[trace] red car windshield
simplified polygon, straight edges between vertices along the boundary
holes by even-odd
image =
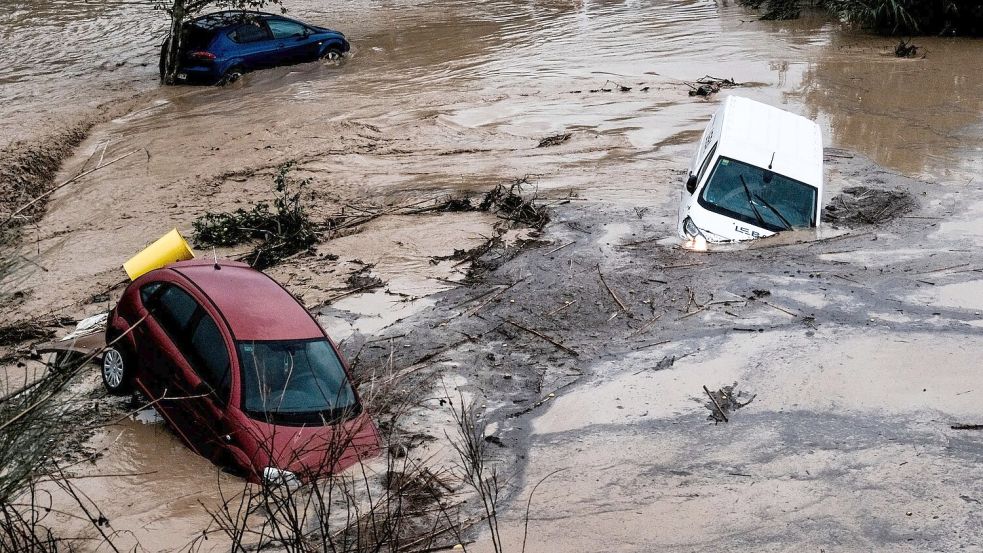
[[[337,354],[326,339],[284,341],[246,341],[237,343],[242,375],[242,408],[251,417],[274,424],[295,425],[322,425],[340,422],[358,414],[360,407]]]

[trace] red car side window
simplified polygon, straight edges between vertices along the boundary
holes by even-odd
[[[223,402],[227,400],[231,383],[230,358],[226,344],[215,322],[209,315],[203,312],[190,339],[190,361],[197,374],[215,391]]]
[[[176,286],[168,285],[159,295],[155,305],[154,315],[179,346],[198,307],[197,302],[187,293]]]
[[[156,293],[161,287],[164,284],[160,282],[152,282],[142,286],[140,290],[140,298],[145,308],[149,309],[152,303],[155,299]]]
[[[227,400],[230,389],[230,359],[228,349],[217,325],[192,296],[180,288],[171,284],[155,283],[158,287],[163,286],[159,291],[156,287],[149,290],[148,307],[195,372],[216,394],[223,403]],[[147,285],[141,291],[148,289],[152,285]]]

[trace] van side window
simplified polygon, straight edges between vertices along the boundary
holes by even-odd
[[[225,342],[214,320],[207,313],[203,313],[191,336],[189,355],[191,363],[197,374],[214,390],[223,401],[228,397],[230,386],[230,359]]]
[[[697,183],[701,182],[710,162],[714,155],[717,145],[715,142],[712,148],[711,148],[703,162],[697,174]]]

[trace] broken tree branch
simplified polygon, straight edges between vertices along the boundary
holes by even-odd
[[[703,388],[707,395],[711,400],[713,404],[716,408],[722,417],[725,423],[729,421],[725,413],[716,399],[707,387],[703,384]]]
[[[600,269],[599,265],[597,265],[597,271],[601,281],[604,286],[608,292],[617,304],[621,309],[623,311],[631,317],[631,314],[627,308],[621,300],[610,287],[606,282]]]
[[[556,347],[576,357],[579,357],[579,353],[573,350],[561,343],[535,330],[524,326],[509,319],[505,319],[505,322],[534,335],[550,343]]]

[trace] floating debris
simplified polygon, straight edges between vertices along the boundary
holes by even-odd
[[[720,78],[707,75],[693,82],[684,83],[690,87],[689,96],[697,96],[708,97],[718,92],[722,89],[741,86],[744,83],[737,83],[734,79]]]
[[[562,133],[543,138],[538,144],[537,148],[541,148],[559,145],[567,141],[571,138],[571,133]]]
[[[877,189],[864,186],[855,186],[844,189],[843,192],[832,198],[823,211],[822,222],[852,224],[877,224],[885,222],[908,212],[915,208],[917,203],[909,192],[902,190]]]
[[[902,39],[896,47],[894,53],[896,57],[903,58],[912,58],[917,56],[917,53],[920,47],[912,44],[910,39],[907,41]]]

